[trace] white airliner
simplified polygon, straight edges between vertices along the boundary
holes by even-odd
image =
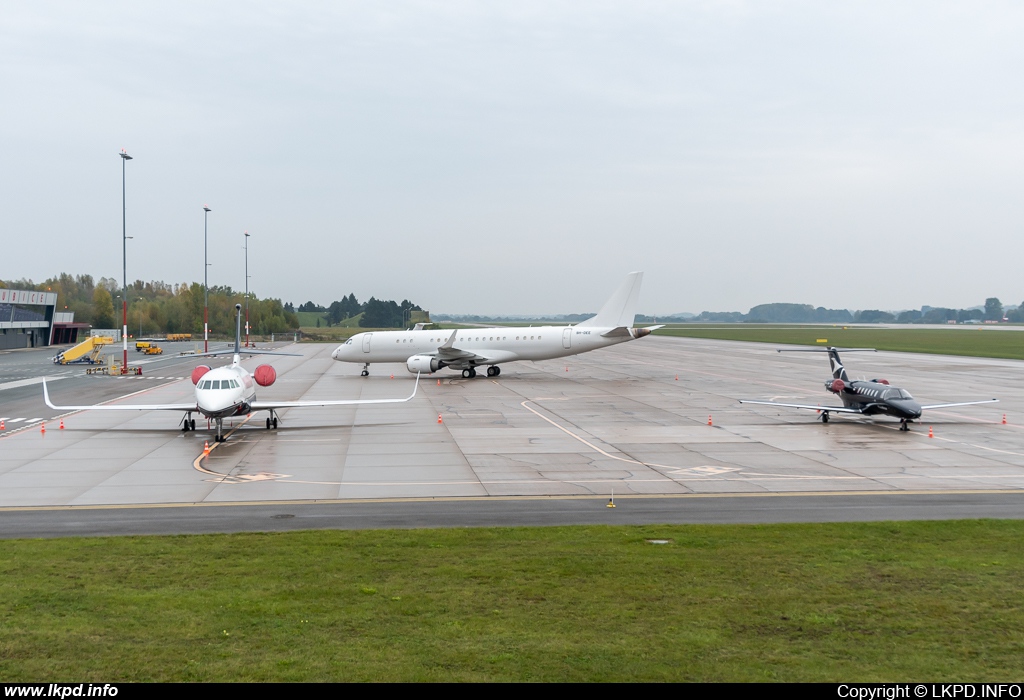
[[[183,412],[183,431],[196,430],[196,423],[191,414],[198,413],[216,422],[215,441],[223,441],[223,418],[243,416],[254,411],[268,410],[270,414],[266,420],[267,429],[278,428],[277,410],[291,408],[402,403],[410,400],[417,394],[419,374],[412,392],[407,398],[395,399],[323,400],[319,401],[261,401],[256,399],[256,384],[269,387],[276,379],[276,371],[269,365],[259,365],[251,375],[240,363],[241,351],[240,342],[241,305],[236,304],[236,340],[234,350],[206,353],[202,356],[233,354],[232,364],[214,369],[202,364],[193,370],[191,378],[195,386],[195,402],[183,404],[57,406],[51,403],[45,379],[43,383],[45,403],[52,409],[69,411],[88,410],[162,410]],[[286,353],[264,352],[247,354],[290,355]]]
[[[578,354],[643,337],[661,326],[633,328],[643,272],[632,272],[595,316],[574,326],[497,327],[454,330],[420,330],[369,332],[357,334],[336,349],[332,355],[335,360],[365,364],[361,376],[369,376],[369,364],[405,362],[410,373],[433,373],[444,367],[462,371],[463,378],[475,378],[477,366],[487,366],[487,377],[500,375],[500,364],[520,360],[545,360]]]

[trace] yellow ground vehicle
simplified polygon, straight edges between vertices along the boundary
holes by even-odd
[[[167,334],[167,341],[171,342],[178,341],[189,341],[193,338],[191,333],[174,333],[172,334]]]
[[[149,355],[158,355],[163,353],[163,349],[154,344],[147,344],[147,347],[143,349],[144,354]]]
[[[151,343],[148,341],[139,341],[135,343],[135,348],[137,352],[141,352],[151,347]]]
[[[53,359],[54,364],[60,364],[64,365],[74,363],[78,363],[97,364],[103,345],[108,345],[113,343],[112,338],[104,336],[95,336],[88,338],[74,347],[59,353]]]

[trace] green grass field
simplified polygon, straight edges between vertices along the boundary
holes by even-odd
[[[1024,674],[1024,615],[1019,586],[1024,577],[1024,521],[932,522],[750,526],[587,527],[379,531],[0,541],[0,673],[5,681],[644,681],[1018,681]]]
[[[979,327],[941,329],[883,328],[856,326],[803,326],[743,324],[692,325],[683,324],[670,326],[654,332],[658,335],[786,344],[850,347],[872,347],[880,350],[1017,359],[1024,359],[1024,331],[1016,331]]]

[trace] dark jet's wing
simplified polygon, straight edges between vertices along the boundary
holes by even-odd
[[[748,400],[740,400],[739,403],[766,405],[801,409],[822,411],[846,413],[857,414],[862,414],[864,410],[845,407],[826,406],[818,405],[793,404],[768,401]]]
[[[972,405],[983,404],[997,402],[1000,400],[996,399],[990,399],[988,400],[974,401],[968,402],[950,403],[926,405],[921,406],[921,410],[929,409],[933,409]]]

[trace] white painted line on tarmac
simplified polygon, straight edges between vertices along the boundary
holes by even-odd
[[[10,389],[37,384],[41,384],[43,381],[47,381],[51,382],[56,381],[67,377],[61,376],[40,377],[42,376],[27,379],[3,383],[0,383],[0,390]]]

